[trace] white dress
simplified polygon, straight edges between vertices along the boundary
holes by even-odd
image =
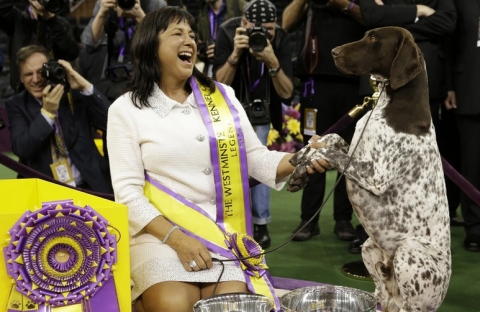
[[[145,232],[144,227],[160,213],[142,193],[145,182],[144,174],[146,170],[150,176],[171,190],[181,195],[202,208],[215,220],[216,216],[215,200],[216,196],[207,129],[204,124],[193,91],[183,104],[168,98],[156,85],[148,103],[153,107],[139,109],[134,106],[130,98],[130,93],[125,94],[116,100],[109,109],[108,118],[107,139],[113,187],[116,201],[128,206],[130,244],[131,276],[133,281],[132,298],[134,300],[152,285],[165,281],[206,282],[216,282],[221,273],[221,265],[215,261],[212,269],[195,272],[187,272],[183,267],[175,251],[155,237]],[[232,88],[223,85],[228,96],[238,111],[244,135],[248,161],[249,175],[261,182],[277,190],[283,187],[286,180],[275,183],[277,165],[286,153],[270,151],[260,142],[250,124],[243,108],[236,98]],[[232,262],[226,262],[222,281],[234,280],[245,281],[243,271]],[[222,258],[213,253],[211,257]]]

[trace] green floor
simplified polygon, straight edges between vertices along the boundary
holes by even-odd
[[[275,276],[307,280],[330,284],[352,287],[372,292],[374,288],[373,282],[356,279],[344,275],[341,270],[343,265],[350,262],[361,260],[361,256],[352,254],[347,251],[348,243],[337,239],[333,232],[333,225],[332,200],[329,200],[322,211],[320,221],[321,235],[305,242],[291,242],[266,256],[271,274]],[[447,297],[438,312],[475,312],[480,311],[480,253],[465,252],[461,244],[464,237],[463,228],[453,227],[452,232],[452,250],[453,272]],[[268,226],[272,239],[272,245],[268,250],[275,248],[287,240],[291,232],[298,224],[300,220],[300,201],[301,193],[289,193],[284,190],[279,192],[272,191],[271,202],[272,223]],[[15,178],[15,173],[0,165],[0,179]],[[327,193],[330,191],[335,174],[333,171],[328,173]],[[352,224],[357,225],[358,221],[354,219]]]

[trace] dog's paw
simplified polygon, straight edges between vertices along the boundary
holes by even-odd
[[[312,164],[312,160],[321,158],[325,158],[324,156],[326,148],[312,148],[307,146],[303,152],[304,153],[295,154],[292,158],[293,161],[289,162],[296,167],[294,171],[290,177],[287,183],[287,191],[292,192],[296,192],[304,188],[308,181],[309,177],[307,170],[307,166],[314,167]],[[322,146],[326,146],[326,144],[322,142]],[[295,155],[297,157],[294,159]]]
[[[349,145],[344,139],[337,134],[336,134],[331,133],[321,137],[318,141],[319,142],[325,143],[329,149],[331,149],[339,151],[344,153],[348,153]]]
[[[294,171],[290,177],[289,178],[287,184],[287,191],[292,192],[296,192],[302,189],[306,185],[309,178],[309,175],[306,170],[306,166],[304,165],[297,165]]]
[[[304,165],[308,164],[308,160],[315,151],[320,147],[328,147],[328,145],[324,142],[322,142],[322,137],[318,137],[316,141],[312,144],[309,144],[305,146],[300,150],[295,153],[289,161],[292,166]],[[319,145],[314,143],[322,143]]]
[[[289,161],[291,165],[296,167],[297,166],[301,164],[305,164],[308,159],[313,152],[315,150],[308,145],[295,153]]]

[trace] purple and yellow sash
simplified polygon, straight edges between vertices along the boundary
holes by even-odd
[[[146,174],[146,181],[144,189],[145,194],[164,217],[180,227],[184,233],[199,240],[206,245],[210,251],[230,259],[240,259],[236,263],[243,269],[249,291],[267,296],[275,303],[276,309],[280,309],[280,305],[268,276],[264,256],[254,256],[264,252],[261,248],[252,238],[252,234],[246,149],[237,110],[229,100],[223,87],[217,83],[217,90],[212,93],[209,88],[198,84],[196,80],[192,78],[190,82],[209,135],[216,192],[216,204],[217,208],[216,221],[211,218],[202,208],[170,190]],[[254,257],[244,260],[240,258],[252,256]],[[185,214],[189,214],[189,218],[185,218]]]

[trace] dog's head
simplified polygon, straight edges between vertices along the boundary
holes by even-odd
[[[403,28],[397,27],[383,27],[375,29],[366,32],[364,37],[360,40],[337,47],[332,50],[332,54],[336,65],[339,70],[347,74],[359,75],[359,76],[367,74],[376,75],[389,79],[391,88],[395,90],[403,86],[414,78],[424,70],[424,63],[419,49],[415,43],[413,37],[410,32]]]

